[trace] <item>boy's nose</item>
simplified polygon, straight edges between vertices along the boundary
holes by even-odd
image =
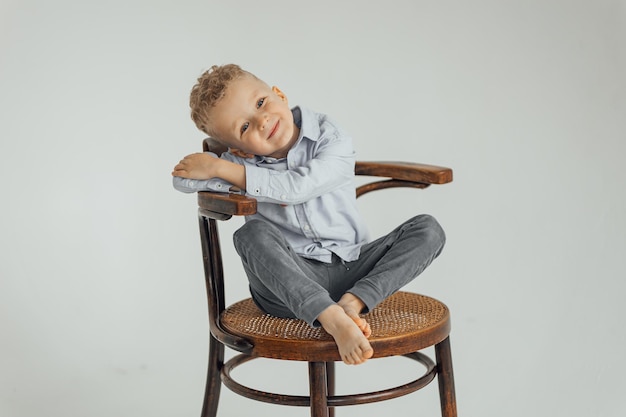
[[[264,130],[265,126],[266,128],[267,121],[269,117],[265,114],[260,114],[256,116],[256,122],[257,126],[260,130]]]

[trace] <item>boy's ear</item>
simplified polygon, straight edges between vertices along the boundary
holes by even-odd
[[[284,101],[287,102],[287,98],[285,94],[276,86],[272,86],[272,91]]]
[[[239,149],[233,148],[229,148],[229,152],[234,155],[245,159],[253,158],[256,156],[253,154],[247,153]]]

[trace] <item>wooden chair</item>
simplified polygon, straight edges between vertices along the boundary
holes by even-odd
[[[208,373],[202,417],[216,417],[222,383],[234,392],[248,398],[275,404],[310,407],[312,417],[334,417],[334,407],[376,402],[399,397],[421,389],[437,377],[442,417],[453,417],[457,415],[449,335],[450,329],[450,312],[443,303],[427,296],[400,291],[390,297],[365,316],[373,331],[369,340],[374,350],[374,358],[378,358],[401,355],[421,363],[425,368],[425,373],[412,382],[380,391],[346,395],[335,395],[335,361],[341,361],[335,342],[323,329],[311,327],[302,320],[276,318],[260,312],[250,297],[225,308],[223,268],[217,224],[217,220],[226,220],[235,215],[250,215],[256,213],[256,200],[240,194],[226,193],[198,192],[200,231],[208,301],[210,335]],[[244,386],[231,377],[232,369],[256,358],[267,358],[308,362],[310,396],[298,396],[266,392]],[[425,188],[432,184],[443,184],[452,181],[452,170],[447,168],[411,163],[357,162],[355,173],[359,175],[388,178],[357,187],[357,196],[376,190],[393,187]],[[227,149],[209,137],[203,143],[203,149],[220,154]],[[241,353],[224,363],[225,345]],[[434,346],[436,362],[419,350]]]

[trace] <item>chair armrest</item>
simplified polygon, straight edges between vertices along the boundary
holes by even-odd
[[[230,216],[235,215],[251,215],[256,213],[257,207],[257,200],[240,194],[201,191],[197,193],[198,195],[198,202],[199,208],[211,212]]]
[[[383,177],[391,178],[391,179],[423,184],[445,184],[451,182],[453,178],[453,174],[452,169],[445,167],[407,162],[393,162],[371,161],[357,161],[355,168],[356,175]]]
[[[452,169],[444,167],[406,162],[356,161],[355,174],[365,176],[386,177],[392,179],[388,181],[383,181],[362,186],[357,191],[358,196],[377,189],[396,187],[407,187],[424,188],[431,184],[444,184],[452,181]],[[257,200],[241,194],[203,191],[198,193],[198,204],[200,209],[210,213],[218,214],[222,219],[235,215],[241,215],[245,216],[255,214],[257,209]],[[212,139],[206,139],[204,150],[214,150],[209,146]]]

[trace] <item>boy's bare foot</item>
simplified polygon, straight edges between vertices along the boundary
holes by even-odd
[[[357,297],[350,293],[345,293],[342,297],[337,304],[344,309],[345,313],[354,321],[361,330],[366,338],[370,337],[372,332],[369,323],[364,319],[360,316],[360,312],[365,308],[365,304]]]
[[[322,326],[335,340],[341,357],[345,364],[360,364],[372,357],[374,352],[363,331],[359,326],[344,310],[339,304],[334,304],[327,308],[319,315],[318,319]]]

